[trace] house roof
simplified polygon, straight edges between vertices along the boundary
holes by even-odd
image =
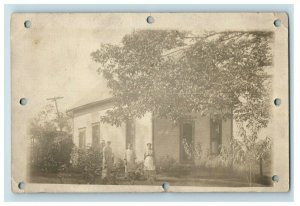
[[[68,111],[74,111],[74,110],[86,108],[86,107],[95,105],[96,104],[106,103],[112,99],[112,95],[110,94],[109,89],[102,84],[102,85],[98,85],[98,86],[91,90],[82,98],[71,107]]]

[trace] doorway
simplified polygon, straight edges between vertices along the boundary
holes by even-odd
[[[193,163],[193,155],[192,155],[194,148],[194,121],[185,121],[181,123],[180,128],[180,163]]]

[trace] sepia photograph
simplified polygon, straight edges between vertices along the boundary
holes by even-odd
[[[145,13],[104,13],[94,14],[16,13],[11,18],[12,72],[12,187],[14,192],[122,192],[127,191],[156,192],[163,191],[186,192],[209,191],[250,191],[279,192],[288,191],[289,183],[288,49],[288,22],[286,13],[154,13],[150,15]]]

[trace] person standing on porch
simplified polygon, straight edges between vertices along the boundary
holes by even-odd
[[[126,149],[124,161],[125,161],[125,176],[129,178],[131,184],[135,183],[134,182],[134,178],[136,167],[136,155],[134,150],[133,149],[132,144],[128,144],[127,151]]]
[[[105,178],[110,179],[112,168],[113,168],[114,158],[112,150],[111,146],[110,148],[111,142],[109,141],[107,141],[107,143],[105,147],[103,149],[103,165],[102,174],[102,178]]]
[[[144,155],[144,167],[145,175],[147,179],[150,184],[153,184],[155,179],[155,170],[154,157],[152,148],[152,144],[151,143],[147,143],[147,147],[146,151]]]

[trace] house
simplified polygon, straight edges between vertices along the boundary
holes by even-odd
[[[125,122],[119,127],[113,126],[109,124],[100,123],[100,117],[113,106],[113,100],[108,93],[99,92],[99,88],[92,91],[68,111],[73,116],[73,140],[76,146],[83,148],[87,146],[97,146],[102,140],[111,142],[112,149],[115,157],[123,159],[125,150],[127,144],[131,143],[136,152],[137,160],[142,162],[147,143],[152,143],[156,159],[167,156],[171,157],[183,164],[190,162],[187,154],[184,149],[183,138],[188,143],[194,143],[193,145],[201,144],[202,150],[209,151],[210,154],[219,154],[219,145],[228,143],[228,141],[232,136],[232,120],[213,120],[208,117],[204,117],[197,114],[191,115],[191,118],[181,121],[180,124],[174,124],[166,119],[157,119],[153,118],[152,114],[148,113],[141,118]]]

